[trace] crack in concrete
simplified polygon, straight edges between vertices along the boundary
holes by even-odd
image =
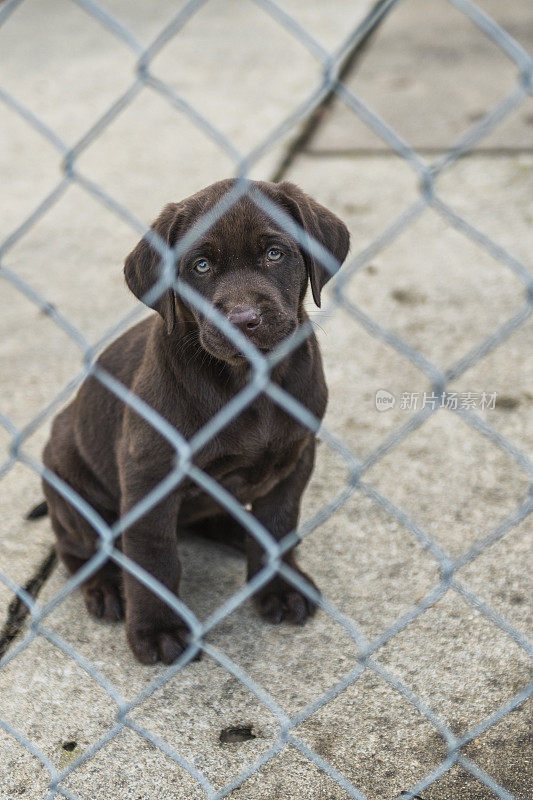
[[[0,632],[0,659],[2,659],[14,640],[17,638],[21,631],[25,620],[30,612],[27,606],[21,598],[16,596],[9,605],[7,613],[6,621]],[[23,588],[31,597],[36,599],[43,585],[50,575],[57,561],[55,548],[52,548],[40,564],[34,574],[26,583]]]
[[[322,123],[327,112],[336,96],[335,89],[354,68],[358,59],[366,50],[376,32],[391,10],[395,7],[396,3],[389,0],[378,0],[358,28],[364,30],[367,22],[374,14],[378,15],[373,23],[360,39],[356,39],[352,46],[346,53],[337,78],[322,101],[307,118],[303,123],[300,132],[288,146],[284,155],[270,179],[273,183],[281,181],[292,165],[295,159],[306,147]],[[386,7],[383,13],[379,15],[381,7]]]

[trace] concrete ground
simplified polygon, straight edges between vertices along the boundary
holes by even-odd
[[[358,307],[444,368],[459,360],[525,303],[522,282],[484,250],[429,211],[367,262],[348,285],[345,294]],[[466,19],[442,2],[426,3],[423,25],[416,0],[407,0],[392,12],[346,80],[408,139],[428,151],[441,149],[510,88],[512,75]],[[231,2],[208,2],[154,61],[154,70],[220,127],[239,148],[250,149],[315,86],[317,63],[258,6]],[[528,478],[510,457],[444,409],[383,457],[366,475],[366,482],[406,512],[453,558],[462,554],[525,500]],[[25,0],[0,30],[1,84],[34,110],[69,143],[75,142],[127,85],[135,61],[128,51],[71,2]],[[524,650],[454,591],[450,591],[378,651],[375,660],[420,697],[457,734],[490,715],[528,683],[530,662]],[[418,602],[439,580],[435,561],[416,539],[370,497],[357,493],[301,546],[301,560],[329,601],[371,638],[378,636]],[[137,234],[74,184],[50,211],[9,251],[3,262],[48,299],[93,342],[135,305],[123,285],[121,265]],[[298,726],[296,735],[372,800],[398,797],[446,757],[445,743],[432,724],[377,674],[367,669],[357,682]],[[164,100],[146,89],[80,158],[79,169],[147,222],[167,200],[176,200],[231,172],[231,163]],[[207,657],[185,669],[130,714],[133,720],[195,764],[219,790],[275,744],[280,728],[271,711],[214,660]],[[362,251],[417,197],[418,181],[411,169],[352,123],[341,103],[333,103],[312,138],[293,160],[286,175],[345,219],[352,234],[352,256]],[[430,389],[422,373],[333,304],[331,297],[319,314],[308,301],[321,343],[330,392],[326,426],[363,460],[413,414],[401,408],[400,395]],[[117,707],[102,688],[69,656],[40,637],[0,670],[0,718],[17,728],[61,770],[112,729]],[[293,716],[323,694],[356,665],[357,645],[324,611],[302,629],[265,626],[246,602],[208,637]],[[439,196],[531,269],[533,162],[530,99],[506,123],[505,136],[455,165],[438,180]],[[4,280],[0,285],[0,409],[21,429],[81,370],[80,350],[41,312]],[[125,730],[68,778],[64,785],[79,798],[130,800],[203,798],[204,794],[188,773],[132,730]],[[448,387],[456,392],[498,393],[495,408],[476,412],[527,454],[533,450],[532,320]],[[524,636],[531,632],[531,520],[525,519],[456,576]],[[137,665],[127,647],[123,627],[94,622],[86,615],[79,592],[56,607],[45,626],[93,665],[130,701],[164,671]],[[59,177],[58,154],[11,111],[2,109],[0,170],[4,178],[3,232],[10,233],[52,188]],[[0,570],[24,586],[39,572],[53,543],[48,521],[23,522],[24,512],[42,496],[37,475],[18,463],[0,481]],[[519,800],[529,797],[531,704],[525,703],[468,745],[465,753]],[[229,796],[237,798],[343,800],[350,795],[289,744]],[[182,597],[202,619],[242,585],[245,565],[231,549],[186,538],[181,544],[184,568]],[[0,800],[47,798],[48,775],[41,764],[7,734],[0,731]],[[369,9],[368,2],[323,4],[292,0],[283,5],[330,50]],[[340,456],[323,442],[304,504],[303,521],[309,520],[345,486],[346,469]],[[172,15],[175,3],[139,4],[107,0],[105,4],[145,43]],[[458,765],[420,793],[425,800],[492,800],[495,794]],[[531,53],[533,27],[525,0],[502,20]],[[66,583],[66,571],[59,565],[41,587],[39,602],[51,600]],[[287,139],[255,168],[255,176],[269,178],[286,152]],[[221,743],[222,729],[248,725],[252,739]],[[398,397],[394,409],[380,414],[373,399],[380,388]],[[25,450],[38,458],[50,421],[31,435]],[[14,595],[0,583],[0,630]],[[32,42],[32,71],[22,68],[28,56],[21,43]],[[24,626],[7,650],[7,658],[28,631]],[[437,75],[444,95],[427,90]],[[0,428],[0,445],[6,453],[10,437]],[[479,4],[498,17],[499,9],[486,0]]]

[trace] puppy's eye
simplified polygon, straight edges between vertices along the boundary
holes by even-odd
[[[194,266],[194,270],[199,273],[202,274],[209,272],[210,268],[209,262],[205,259],[200,259],[202,260],[197,261]]]
[[[278,261],[282,258],[283,254],[278,248],[270,248],[267,254],[267,258],[271,261]]]

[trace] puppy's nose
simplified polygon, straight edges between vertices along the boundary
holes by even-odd
[[[228,321],[239,328],[246,333],[254,330],[261,324],[262,318],[260,313],[255,309],[251,307],[236,306],[228,313],[227,317]]]

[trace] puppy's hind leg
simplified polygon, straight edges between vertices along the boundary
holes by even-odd
[[[94,617],[108,621],[117,621],[124,618],[124,605],[121,569],[113,561],[106,561],[103,566],[85,580],[80,586],[88,612]],[[81,548],[72,546],[72,539],[56,517],[52,513],[51,522],[57,538],[56,549],[58,555],[70,573],[75,574],[96,554],[96,546],[92,552],[81,553]],[[96,545],[96,536],[94,541]]]

